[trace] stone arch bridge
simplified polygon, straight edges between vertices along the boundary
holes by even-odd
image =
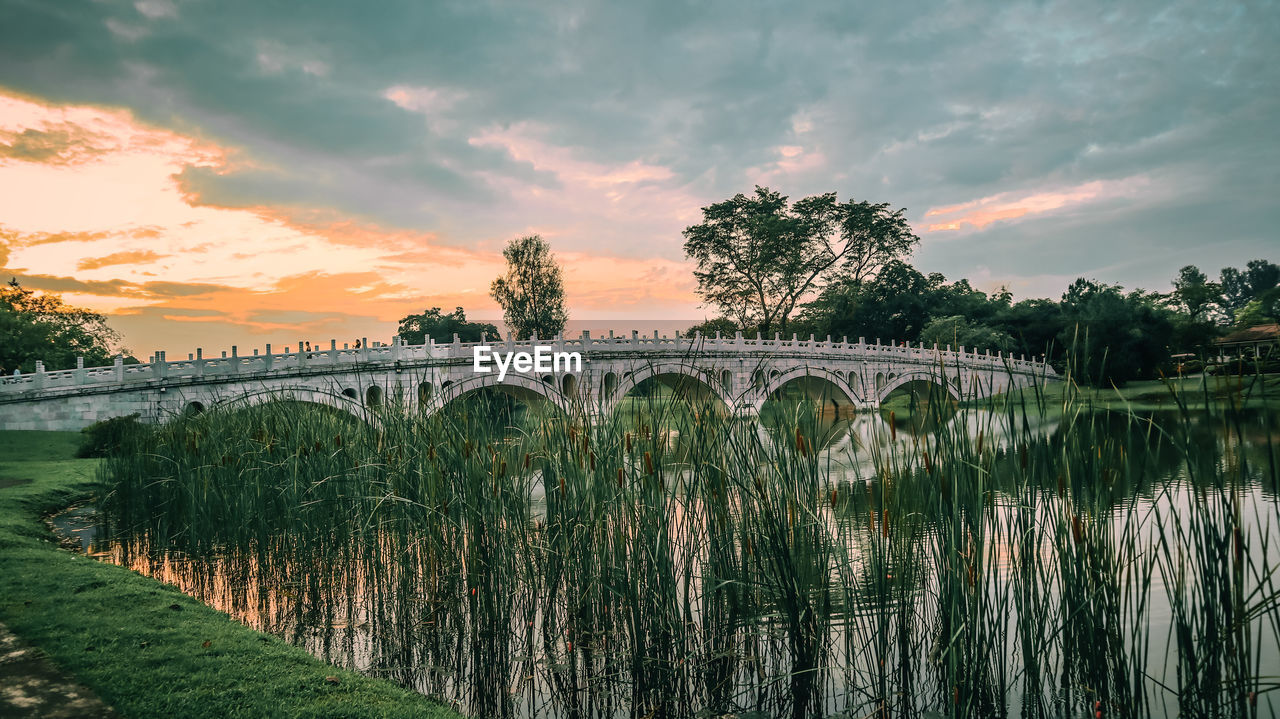
[[[112,366],[45,371],[40,363],[35,372],[0,379],[0,429],[76,430],[100,420],[136,413],[146,422],[158,422],[181,413],[286,399],[332,406],[366,419],[381,407],[402,407],[411,412],[434,412],[458,397],[486,388],[550,402],[567,412],[597,416],[610,412],[630,391],[649,378],[712,400],[732,415],[756,415],[770,395],[793,387],[840,409],[874,407],[902,387],[930,387],[955,399],[977,398],[1057,378],[1045,361],[951,348],[792,338],[761,339],[695,335],[675,338],[633,334],[629,337],[592,337],[514,342],[451,343],[404,344],[397,337],[391,344],[340,349],[333,340],[328,349],[270,351],[241,356],[235,347],[214,359],[198,351],[184,360],[168,360],[161,351],[147,363],[126,365],[119,357]],[[489,346],[493,353],[534,352],[536,344],[555,352],[578,352],[582,364],[541,372],[476,373],[473,354],[477,346]]]

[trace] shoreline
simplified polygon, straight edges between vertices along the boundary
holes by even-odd
[[[132,571],[63,549],[45,522],[49,516],[91,496],[98,487],[95,474],[99,460],[72,458],[80,433],[0,431],[0,604],[0,621],[27,644],[40,650],[58,669],[96,693],[107,704],[126,717],[404,717],[459,719],[462,715],[432,699],[394,683],[330,665],[275,636],[256,631],[168,585]]]

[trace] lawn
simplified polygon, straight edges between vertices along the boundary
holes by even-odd
[[[80,437],[77,433],[0,431],[0,620],[25,641],[44,651],[59,668],[90,688],[125,717],[422,717],[455,718],[461,715],[421,695],[384,681],[334,667],[275,637],[252,630],[164,584],[134,572],[59,549],[56,539],[43,524],[43,517],[99,490],[94,478],[98,460],[73,458]]]

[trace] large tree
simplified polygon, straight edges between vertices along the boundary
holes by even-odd
[[[818,293],[836,278],[857,285],[876,275],[883,266],[908,254],[918,241],[904,218],[905,210],[890,211],[888,204],[849,201],[840,205],[834,192],[813,196],[791,203],[782,194],[757,185],[753,196],[741,194],[703,208],[703,222],[684,229],[686,255],[697,263],[698,292],[705,302],[744,327],[755,326],[765,336],[776,329],[785,333],[790,316],[803,299]]]
[[[541,338],[549,338],[563,331],[568,318],[565,306],[562,273],[547,242],[537,235],[530,235],[510,241],[503,253],[507,263],[506,273],[492,282],[491,295],[503,309],[505,322],[510,333],[518,340],[528,339],[535,334]]]
[[[1170,298],[1176,307],[1186,313],[1192,321],[1206,321],[1211,310],[1222,301],[1222,289],[1220,284],[1209,282],[1207,276],[1194,265],[1188,265],[1181,268],[1173,283],[1174,290]]]
[[[423,344],[429,336],[437,342],[451,342],[455,333],[462,342],[478,342],[484,337],[495,340],[499,339],[498,330],[493,324],[467,321],[463,307],[458,307],[450,314],[443,314],[439,307],[434,307],[419,314],[412,314],[400,319],[397,333],[407,344]]]
[[[108,365],[121,337],[106,325],[106,316],[87,309],[67,305],[57,294],[36,292],[22,287],[15,277],[0,289],[0,371],[8,373],[18,368],[25,372],[34,371],[36,360],[42,361],[49,370],[75,368],[77,357],[84,357],[88,366]]]

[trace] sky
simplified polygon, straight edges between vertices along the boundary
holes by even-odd
[[[707,205],[764,184],[795,199],[824,192],[903,207],[921,241],[911,263],[988,290],[1006,285],[1017,297],[1058,297],[1075,277],[1165,291],[1179,267],[1194,263],[1211,275],[1256,258],[1280,259],[1280,9],[1272,2],[691,2],[309,2],[0,0],[0,274],[108,314],[134,354],[171,353],[363,337],[388,340],[399,317],[434,306],[463,306],[470,317],[499,318],[487,286],[502,270],[501,247],[515,237],[538,232],[563,264],[569,313],[578,320],[704,318],[714,313],[699,304],[681,233]]]

